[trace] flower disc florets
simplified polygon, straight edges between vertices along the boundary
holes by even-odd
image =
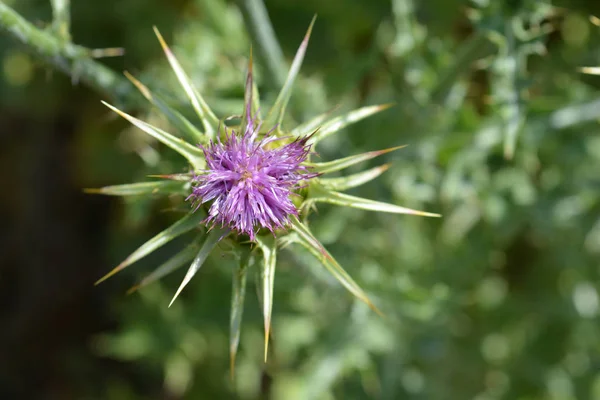
[[[268,133],[262,138],[258,138],[260,125],[248,118],[246,131],[239,137],[234,130],[225,133],[225,141],[213,141],[206,147],[201,146],[207,162],[207,169],[194,177],[194,188],[189,198],[199,205],[212,201],[206,223],[212,226],[217,225],[228,228],[241,234],[248,234],[253,241],[257,231],[263,227],[273,231],[284,228],[290,223],[290,216],[299,214],[290,197],[301,181],[315,177],[302,163],[306,160],[310,150],[307,137],[297,139],[292,142],[273,148],[272,144],[283,139]]]

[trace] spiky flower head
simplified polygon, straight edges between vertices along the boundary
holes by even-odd
[[[299,215],[291,197],[295,188],[303,181],[314,177],[318,174],[309,172],[308,167],[303,164],[307,159],[311,146],[307,143],[308,137],[299,138],[278,147],[272,147],[277,142],[281,142],[288,138],[275,136],[272,129],[261,138],[259,135],[261,124],[252,119],[250,108],[248,104],[246,127],[241,136],[232,128],[228,133],[225,127],[225,141],[212,140],[208,146],[201,146],[207,163],[207,169],[196,174],[193,179],[194,186],[188,199],[196,203],[196,207],[208,202],[212,201],[207,217],[204,222],[210,226],[218,225],[238,233],[249,235],[251,241],[254,241],[258,230],[264,227],[273,233],[278,229],[283,229],[290,225],[290,217]]]
[[[312,148],[325,138],[360,120],[386,109],[388,105],[366,106],[331,119],[328,112],[285,132],[282,128],[283,117],[307,47],[314,19],[294,59],[284,86],[264,119],[257,117],[260,106],[252,78],[252,56],[249,61],[244,96],[245,104],[240,126],[229,129],[224,125],[229,118],[218,119],[195,88],[160,34],[155,31],[171,66],[198,116],[203,131],[130,75],[127,76],[146,98],[162,112],[187,141],[162,130],[106,104],[110,108],[139,128],[183,156],[190,164],[191,173],[162,175],[163,180],[112,186],[88,190],[95,193],[123,196],[162,193],[184,193],[193,204],[190,212],[141,246],[115,268],[97,282],[101,282],[149,254],[176,237],[193,230],[199,230],[197,239],[159,267],[131,290],[136,290],[161,278],[187,263],[191,264],[171,303],[196,274],[212,250],[225,239],[231,244],[239,262],[233,277],[230,347],[232,370],[239,341],[247,270],[256,263],[261,270],[261,300],[265,331],[265,359],[270,331],[275,269],[279,248],[298,243],[316,257],[320,264],[355,296],[377,311],[364,291],[315,237],[308,226],[308,212],[319,202],[371,211],[428,216],[438,215],[345,194],[345,190],[356,187],[376,178],[388,168],[387,164],[347,176],[328,178],[326,174],[339,171],[398,149],[404,146],[349,156],[336,160],[318,163],[310,160]],[[248,235],[254,245],[250,248],[244,245]],[[262,126],[272,129],[263,133]],[[296,209],[294,199],[300,205]]]

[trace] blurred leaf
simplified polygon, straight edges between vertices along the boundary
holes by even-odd
[[[372,309],[379,314],[381,314],[379,310],[373,305],[364,291],[360,287],[346,272],[312,234],[307,226],[295,218],[292,221],[292,228],[295,234],[291,234],[284,240],[300,244],[316,257],[325,268],[347,289],[355,296],[367,304]]]
[[[243,15],[246,29],[250,33],[252,40],[257,46],[262,65],[264,65],[266,72],[269,76],[269,85],[276,88],[280,88],[284,83],[287,67],[282,50],[279,44],[269,17],[268,11],[263,0],[236,0]]]
[[[451,66],[443,70],[438,79],[436,86],[431,94],[431,102],[438,104],[446,104],[449,99],[449,95],[453,86],[457,84],[464,75],[471,72],[474,62],[479,59],[489,55],[492,51],[494,47],[490,41],[485,31],[475,31],[468,39],[464,41],[456,51],[456,57]]]
[[[582,67],[578,70],[583,73],[593,75],[600,75],[600,67]]]

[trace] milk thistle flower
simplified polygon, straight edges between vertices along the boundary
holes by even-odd
[[[309,154],[311,145],[307,143],[308,137],[298,138],[277,148],[269,149],[267,145],[286,139],[276,137],[271,130],[262,139],[258,138],[261,125],[252,119],[250,105],[248,105],[245,132],[240,136],[233,130],[229,133],[225,132],[225,142],[213,141],[206,147],[201,146],[208,168],[194,176],[192,193],[187,197],[199,205],[212,201],[205,223],[214,226],[226,227],[238,233],[249,235],[251,241],[255,241],[256,231],[261,228],[265,228],[274,233],[276,229],[285,229],[290,223],[290,217],[298,217],[298,212],[290,197],[301,181],[315,177],[318,174],[309,172],[307,166],[303,165]]]
[[[366,106],[331,119],[328,112],[286,131],[281,126],[293,85],[303,60],[313,24],[314,18],[292,62],[287,79],[265,118],[260,117],[258,96],[254,96],[256,87],[253,81],[252,55],[249,60],[244,93],[244,107],[239,126],[228,128],[225,123],[230,117],[219,119],[197,91],[158,31],[155,32],[170,64],[198,117],[202,130],[157,96],[131,75],[125,74],[147,99],[165,115],[184,140],[123,112],[108,104],[104,104],[142,130],[177,152],[189,162],[191,173],[162,175],[160,180],[113,186],[87,190],[94,193],[119,196],[178,193],[185,194],[191,205],[189,212],[175,223],[142,245],[121,263],[97,282],[101,282],[149,254],[172,239],[192,230],[199,230],[197,239],[158,268],[129,291],[135,291],[192,262],[173,298],[172,303],[198,271],[210,253],[219,243],[228,242],[239,262],[233,276],[230,327],[230,355],[232,372],[239,341],[247,271],[256,264],[261,273],[261,303],[264,320],[265,338],[264,354],[266,359],[270,332],[275,270],[278,250],[292,244],[298,244],[306,249],[351,293],[377,311],[365,292],[337,262],[312,233],[308,225],[309,211],[321,203],[389,213],[434,216],[438,215],[349,195],[342,192],[374,179],[387,169],[385,165],[342,177],[328,178],[327,174],[338,171],[398,149],[404,146],[358,154],[327,162],[312,162],[311,153],[320,141],[353,123],[386,109],[388,105]]]

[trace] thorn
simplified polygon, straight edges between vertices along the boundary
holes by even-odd
[[[102,277],[94,283],[94,287],[111,277],[125,268],[129,265],[129,258],[127,258],[120,264],[108,273]]]
[[[379,316],[383,318],[386,318],[385,314],[383,314],[367,297],[366,302],[366,303],[372,311],[373,311]]]
[[[372,158],[391,152],[408,146],[409,145],[399,145],[401,146],[397,146],[381,150],[372,151],[367,153],[368,154],[372,156]]]
[[[265,364],[267,362],[268,350],[269,339],[270,331],[270,318],[269,321],[265,320],[265,333],[264,352],[264,360]]]
[[[149,100],[152,100],[152,96],[148,88],[144,85],[127,71],[124,71],[124,74],[130,82],[135,85],[137,89],[141,92],[144,97]]]
[[[142,283],[135,285],[129,289],[127,290],[126,295],[130,295],[137,291],[141,287]]]
[[[587,74],[596,75],[600,75],[600,67],[580,67],[582,68],[578,68],[578,71]]]
[[[377,170],[381,173],[385,172],[386,171],[390,168],[392,164],[391,163],[387,163],[382,165],[378,167],[377,166]]]
[[[396,106],[396,103],[391,102],[393,103],[386,103],[375,106],[379,108],[378,111],[379,112],[393,107]]]
[[[184,280],[178,289],[168,306],[168,308],[170,308],[181,292],[182,290],[186,285],[185,283],[184,285],[185,280]]]
[[[308,29],[303,40],[303,42],[308,42],[309,39],[312,32],[313,27],[317,17],[317,14],[315,14],[312,19]]]
[[[235,351],[232,349],[230,349],[230,379],[232,383],[234,381],[235,369],[235,357],[236,359]]]
[[[436,213],[432,213],[428,212],[420,211],[413,210],[413,213],[408,214],[411,215],[416,215],[420,216],[429,217],[441,218],[443,216],[440,214]]]
[[[251,44],[250,46],[249,56],[248,69],[248,70],[251,75],[253,68],[253,49]]]
[[[160,44],[163,49],[163,50],[168,56],[171,52],[163,37],[156,26],[153,26],[153,30],[158,39]]]

